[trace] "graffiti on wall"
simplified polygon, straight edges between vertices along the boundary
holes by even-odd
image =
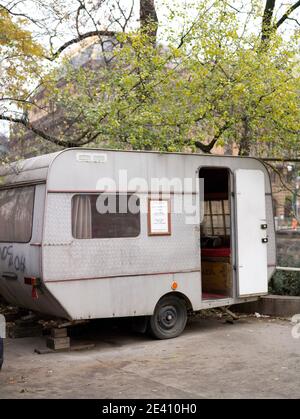
[[[13,245],[9,245],[1,246],[0,244],[0,260],[6,262],[7,262],[8,268],[13,268],[15,271],[24,273],[26,268],[26,260],[25,256],[20,255],[16,254],[14,250]]]

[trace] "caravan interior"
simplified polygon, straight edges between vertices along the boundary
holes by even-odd
[[[201,250],[202,284],[202,300],[216,299],[232,297],[233,286],[232,253],[231,227],[232,223],[231,198],[231,177],[229,169],[225,168],[215,168],[205,167],[200,170],[199,177],[204,181],[204,215],[201,225]]]

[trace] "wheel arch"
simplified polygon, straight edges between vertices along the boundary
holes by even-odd
[[[156,309],[156,307],[163,298],[168,297],[170,296],[179,298],[179,299],[183,300],[187,308],[187,311],[193,311],[193,307],[191,302],[189,298],[184,294],[178,291],[171,291],[171,292],[164,294],[158,301],[155,307]]]

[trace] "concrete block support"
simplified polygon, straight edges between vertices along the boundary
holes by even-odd
[[[234,311],[243,313],[252,314],[256,312],[263,315],[267,315],[279,317],[290,317],[296,314],[300,314],[300,297],[281,296],[275,295],[269,295],[261,298],[258,301],[241,304],[236,305],[231,308],[235,310]]]

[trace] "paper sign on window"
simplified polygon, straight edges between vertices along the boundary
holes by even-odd
[[[171,228],[170,205],[170,200],[155,200],[149,199],[149,212],[148,216],[149,221],[148,225],[149,229],[149,235],[171,235]]]

